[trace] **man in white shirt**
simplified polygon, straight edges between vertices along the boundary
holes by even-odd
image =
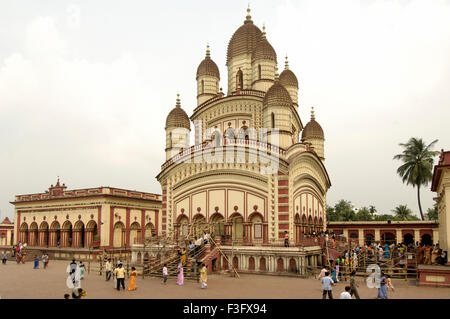
[[[340,299],[352,299],[351,295],[350,294],[351,287],[350,286],[346,286],[345,289],[345,291],[340,294]]]
[[[112,269],[112,265],[109,259],[108,259],[105,264],[106,280],[107,281],[109,281],[111,277]]]

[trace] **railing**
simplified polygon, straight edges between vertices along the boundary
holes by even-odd
[[[191,162],[195,162],[195,157],[204,154],[198,153],[206,150],[219,151],[223,151],[223,154],[225,157],[226,151],[223,147],[228,146],[238,146],[245,147],[250,149],[254,149],[260,152],[266,152],[269,156],[269,154],[274,153],[277,155],[286,156],[286,150],[278,146],[268,143],[252,139],[238,138],[232,139],[224,139],[224,141],[228,141],[223,145],[214,146],[213,142],[209,142],[205,141],[200,144],[194,145],[189,148],[183,150],[178,153],[161,165],[161,170],[163,171],[178,161],[180,163],[190,159]],[[203,163],[203,157],[201,161]]]
[[[248,90],[238,90],[231,93],[231,95],[226,96],[221,93],[220,93],[214,97],[204,102],[194,109],[194,114],[198,111],[204,107],[213,103],[218,100],[228,97],[243,95],[251,96],[255,96],[259,97],[264,98],[266,92],[262,91],[254,90],[250,90],[246,89]]]
[[[245,238],[241,239],[235,239],[233,244],[231,238],[225,238],[221,240],[221,246],[230,246],[234,244],[236,246],[260,246],[281,247],[285,247],[285,240],[281,239],[267,240],[265,241],[261,239],[246,240]],[[296,241],[294,240],[289,240],[289,247],[309,247],[318,246],[322,247],[322,242],[317,238],[303,238]]]

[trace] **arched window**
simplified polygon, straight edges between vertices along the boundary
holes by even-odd
[[[204,92],[204,80],[201,80],[201,94],[205,93]]]
[[[261,80],[261,66],[259,63],[258,68],[258,79]]]
[[[275,128],[275,117],[274,113],[271,113],[271,128]]]
[[[239,69],[236,76],[236,89],[243,89],[243,74],[241,70],[242,69]]]

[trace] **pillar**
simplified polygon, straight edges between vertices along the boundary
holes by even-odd
[[[347,241],[349,240],[348,229],[343,228],[345,229],[343,229],[343,233],[344,237],[348,240]]]
[[[263,243],[266,244],[268,243],[268,223],[264,223],[263,226]]]
[[[402,230],[400,229],[396,229],[396,244],[398,244],[402,242],[403,240],[402,234]]]
[[[433,244],[434,244],[438,243],[439,239],[439,233],[438,229],[434,229],[432,230],[433,232],[432,231],[433,236],[432,234],[433,238],[432,237]]]
[[[375,229],[374,235],[374,239],[377,243],[377,240],[379,243],[380,239],[380,231],[379,229]]]
[[[91,230],[87,230],[89,231],[85,231],[85,247],[87,248],[91,246],[93,242],[93,231]]]
[[[419,244],[421,240],[420,235],[420,230],[418,229],[414,229],[414,243],[419,242]]]
[[[363,247],[365,243],[364,231],[361,227],[358,231],[358,236],[359,246]]]

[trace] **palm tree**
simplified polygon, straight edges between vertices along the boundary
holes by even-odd
[[[398,144],[404,148],[402,154],[395,155],[394,159],[402,160],[404,164],[397,168],[397,172],[402,178],[403,183],[410,184],[414,187],[417,187],[418,206],[422,220],[424,220],[420,199],[420,187],[425,186],[432,180],[433,157],[440,153],[436,151],[431,151],[432,146],[439,140],[435,140],[428,145],[421,139],[415,138],[411,138],[406,144],[402,143]]]
[[[413,219],[413,215],[411,210],[406,206],[408,205],[399,205],[393,210],[391,211],[395,213],[395,218],[398,220],[405,221]]]

